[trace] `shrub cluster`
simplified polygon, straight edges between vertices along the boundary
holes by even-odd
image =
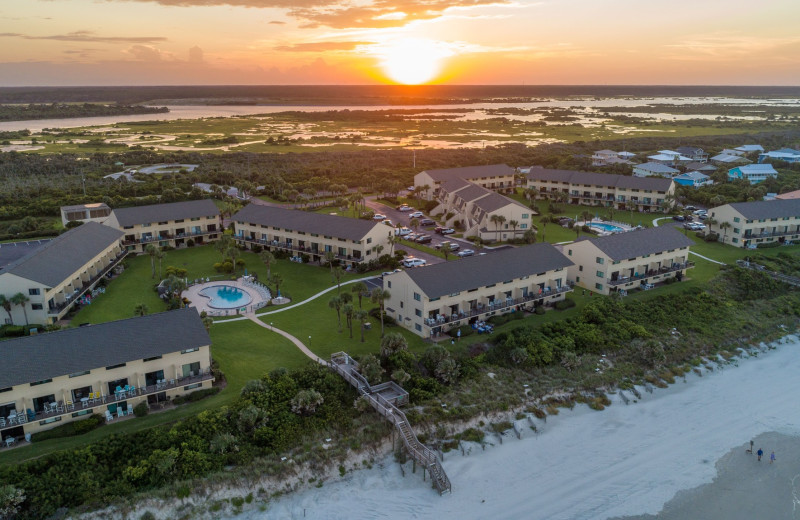
[[[199,390],[183,395],[175,397],[172,401],[174,405],[178,405],[186,403],[195,402],[203,399],[210,396],[215,395],[220,392],[220,387],[212,387],[208,388]]]
[[[83,420],[73,421],[65,424],[45,431],[33,434],[31,438],[32,442],[39,442],[50,439],[74,436],[83,434],[93,430],[105,424],[105,418],[98,414],[94,414]]]

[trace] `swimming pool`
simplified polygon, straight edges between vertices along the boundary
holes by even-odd
[[[211,286],[201,290],[199,294],[210,299],[208,306],[217,309],[236,309],[247,305],[252,301],[252,297],[246,292],[231,286]]]
[[[598,229],[598,230],[610,233],[617,233],[626,231],[625,229],[618,226],[600,222],[594,222],[587,224],[592,228]]]

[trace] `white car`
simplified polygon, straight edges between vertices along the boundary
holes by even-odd
[[[700,209],[698,210],[693,211],[693,215],[697,215],[696,216],[707,214],[707,210]]]
[[[410,268],[422,266],[426,265],[427,261],[426,260],[413,257],[409,257],[402,262],[405,267]]]
[[[414,208],[407,206],[402,206],[397,209],[402,212],[407,212],[414,211]]]
[[[393,222],[389,219],[384,219],[382,223],[388,225],[386,226],[394,227],[394,226]]]
[[[424,215],[421,211],[417,211],[412,213],[408,216],[411,218],[420,218],[424,217]]]
[[[475,255],[475,251],[470,249],[466,249],[457,253],[457,256],[462,257],[462,258]]]
[[[404,236],[408,235],[412,233],[411,229],[405,227],[395,228],[395,234],[397,235]]]
[[[385,220],[387,217],[385,215],[381,214],[375,214],[373,217],[374,220]]]

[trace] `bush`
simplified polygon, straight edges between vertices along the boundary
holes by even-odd
[[[383,322],[385,326],[396,326],[397,324],[396,320],[384,312]],[[369,313],[370,316],[379,322],[380,322],[380,308],[377,307],[370,310]]]
[[[149,411],[149,410],[148,406],[146,402],[141,402],[140,404],[136,405],[133,409],[134,415],[137,417],[143,417],[147,415]]]
[[[773,248],[778,247],[782,245],[781,243],[776,241],[777,242],[763,243],[758,244],[755,246],[759,249]]]
[[[570,299],[565,299],[555,303],[554,307],[559,310],[565,310],[573,307],[577,304],[574,300]]]
[[[187,247],[192,247],[195,245],[195,241],[191,238],[186,241],[186,242]]]
[[[537,315],[544,315],[546,311],[543,305],[539,305],[535,307],[534,313]]]
[[[105,424],[105,418],[98,414],[94,414],[85,420],[73,421],[46,431],[36,433],[32,435],[32,442],[39,442],[50,439],[74,436],[83,434],[93,430]]]
[[[178,405],[190,402],[195,402],[205,398],[219,393],[220,388],[216,387],[211,388],[203,389],[183,395],[175,397],[172,401],[174,405]]]
[[[465,337],[470,335],[474,333],[474,330],[468,325],[463,325],[459,327],[452,329],[447,333],[454,338],[458,337],[458,331],[461,331],[461,337]]]
[[[0,327],[0,337],[20,337],[25,335],[25,327],[18,325],[5,325],[2,327]]]

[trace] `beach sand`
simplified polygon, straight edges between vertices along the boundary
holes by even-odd
[[[641,518],[707,518],[792,519],[791,480],[800,470],[800,347],[795,336],[774,348],[699,376],[692,374],[665,389],[642,393],[641,401],[625,405],[618,395],[610,395],[614,405],[599,413],[582,405],[548,418],[537,435],[528,430],[521,440],[509,434],[502,444],[490,436],[485,451],[477,444],[467,445],[471,451],[466,456],[457,451],[446,454],[443,464],[453,484],[453,494],[440,496],[407,465],[405,478],[390,454],[370,469],[349,472],[343,479],[280,497],[270,502],[265,512],[249,511],[235,517],[240,520],[283,518],[336,519],[376,519],[434,518],[438,520],[495,519],[599,520],[637,515]],[[751,438],[767,453],[760,463],[744,452]],[[776,451],[777,463],[769,466],[769,452]]]

